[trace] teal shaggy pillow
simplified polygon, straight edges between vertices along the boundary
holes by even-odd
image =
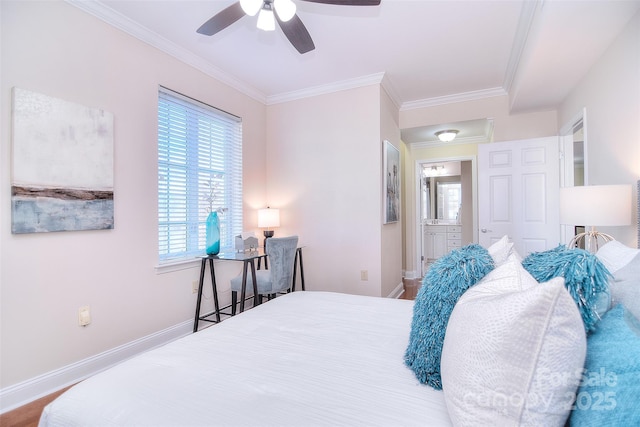
[[[523,260],[522,265],[539,283],[546,282],[555,277],[563,277],[565,281],[565,286],[576,303],[580,311],[587,332],[592,331],[600,318],[599,306],[604,298],[609,299],[609,292],[608,281],[611,275],[604,265],[595,255],[580,249],[569,249],[561,245],[554,249],[543,252],[532,253]]]
[[[409,343],[405,353],[405,362],[414,372],[420,382],[425,383],[438,390],[442,389],[440,370],[441,353],[448,321],[453,308],[460,297],[467,289],[475,284],[494,268],[494,263],[492,257],[486,249],[476,244],[472,244],[451,252],[437,260],[431,267],[427,273],[415,301]]]

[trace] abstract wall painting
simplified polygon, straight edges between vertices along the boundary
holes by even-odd
[[[383,144],[383,158],[384,189],[385,193],[384,220],[384,224],[396,222],[399,220],[400,202],[400,154],[398,149],[391,143],[385,140]]]
[[[112,114],[106,111],[69,102],[19,88],[13,88],[12,223],[12,234],[63,231],[114,229],[113,179],[113,163],[114,119]]]

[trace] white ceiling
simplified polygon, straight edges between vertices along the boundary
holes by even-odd
[[[280,30],[266,32],[256,29],[256,17],[246,16],[216,35],[210,37],[197,34],[196,29],[213,15],[232,4],[235,0],[113,0],[93,1],[67,0],[71,3],[198,68],[267,104],[329,91],[381,82],[401,109],[504,94],[509,93],[513,112],[555,108],[564,98],[640,8],[640,0],[545,0],[460,1],[454,0],[383,0],[378,7],[334,6],[295,0],[299,16],[313,38],[316,49],[302,56],[293,48]]]

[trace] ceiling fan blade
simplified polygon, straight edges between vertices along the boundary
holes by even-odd
[[[315,46],[308,31],[303,23],[297,15],[294,15],[293,18],[286,22],[281,20],[276,13],[275,16],[284,34],[292,44],[298,51],[299,53],[303,54],[315,49]]]
[[[240,5],[240,2],[236,2],[215,15],[197,29],[197,33],[209,36],[213,35],[234,23],[245,15],[245,14]]]
[[[338,5],[361,6],[376,6],[380,4],[382,0],[301,0],[304,1],[325,4]]]

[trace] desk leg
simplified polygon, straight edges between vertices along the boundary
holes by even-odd
[[[293,279],[291,288],[291,292],[295,292],[296,283],[297,275],[297,267],[299,256],[299,249],[296,249],[294,260],[293,273]]]
[[[203,285],[206,266],[206,259],[203,258],[201,262],[201,267],[199,283],[198,290],[196,308],[194,321],[193,332],[197,332],[199,323],[199,318],[201,302],[203,289]]]
[[[246,295],[247,278],[248,268],[250,264],[251,270],[252,280],[254,296],[254,307],[258,305],[257,280],[256,275],[256,271],[254,259],[244,260],[243,267],[243,272],[242,287],[240,307],[241,314],[244,310],[244,307]]]
[[[247,273],[247,269],[248,265],[246,260],[243,263],[243,269],[242,286],[240,304],[240,312],[241,314],[244,310],[245,301],[246,295],[246,287]]]
[[[303,266],[302,251],[302,247],[297,250],[297,254],[299,255],[299,260],[298,258],[300,269],[301,287],[304,292],[305,290],[305,284]]]
[[[256,307],[259,303],[260,299],[258,298],[256,273],[255,264],[253,259],[250,260],[253,285],[254,299],[254,307]],[[265,267],[267,266],[266,261],[266,257],[265,260]]]
[[[212,286],[214,301],[214,306],[216,317],[217,324],[218,323],[220,323],[220,313],[218,297],[217,291],[217,287],[214,269],[214,264],[213,259],[209,258],[209,262],[211,277]]]
[[[295,253],[294,264],[293,278],[292,291],[295,291],[297,271],[297,267],[299,263],[300,269],[301,288],[304,292],[305,289],[304,274],[303,268],[302,253],[302,248],[297,248]]]

